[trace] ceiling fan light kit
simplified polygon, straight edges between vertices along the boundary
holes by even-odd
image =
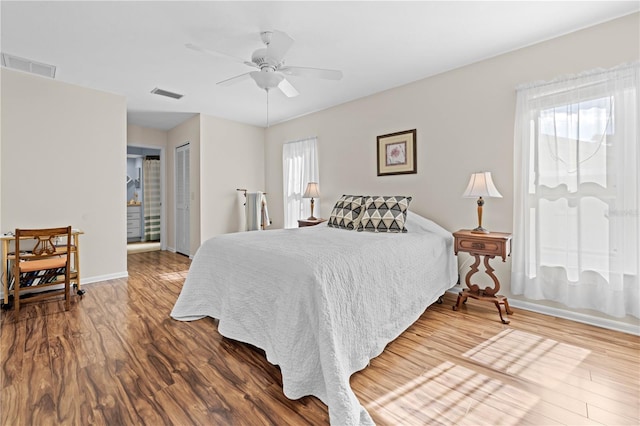
[[[260,88],[268,91],[269,90],[276,87],[284,80],[283,76],[272,71],[265,72],[259,71],[253,71],[249,73],[256,83]]]

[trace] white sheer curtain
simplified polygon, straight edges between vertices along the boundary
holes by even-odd
[[[293,228],[298,226],[297,220],[303,218],[310,217],[310,200],[303,199],[302,196],[309,182],[319,182],[318,160],[317,153],[317,138],[313,137],[293,142],[290,142],[283,145],[283,187],[284,209],[284,228]],[[319,200],[315,200],[314,213],[314,217],[320,217],[321,210]],[[321,185],[319,190],[322,191]]]
[[[639,318],[640,220],[639,200],[640,184],[640,150],[638,146],[640,65],[635,62],[604,71],[598,70],[545,83],[518,87],[514,147],[514,230],[512,262],[512,292],[535,300],[544,299],[560,302],[570,307],[593,309],[615,317],[631,315]]]
[[[143,162],[143,180],[144,184],[143,191],[144,219],[144,241],[160,241],[160,228],[161,224],[160,220],[161,210],[160,171],[160,160],[156,158],[151,158],[147,157]]]

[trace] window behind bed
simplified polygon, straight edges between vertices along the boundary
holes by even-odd
[[[304,202],[302,196],[306,187],[309,182],[319,182],[319,178],[317,148],[317,137],[312,137],[302,140],[290,142],[283,145],[283,189],[284,211],[284,228],[293,228],[298,226],[297,219],[304,218],[310,216],[310,203]],[[316,200],[314,213],[317,217],[321,217],[320,200]]]

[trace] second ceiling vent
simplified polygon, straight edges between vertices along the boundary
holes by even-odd
[[[176,93],[161,89],[156,87],[151,92],[151,93],[175,99],[181,99],[184,95]]]

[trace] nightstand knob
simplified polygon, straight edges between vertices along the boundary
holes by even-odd
[[[475,242],[473,243],[472,244],[472,248],[479,249],[483,249],[485,248],[485,244],[483,243],[479,243]]]

